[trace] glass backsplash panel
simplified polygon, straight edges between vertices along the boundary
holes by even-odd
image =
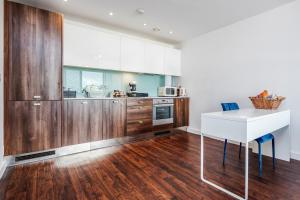
[[[135,73],[131,73],[116,71],[96,69],[82,68],[68,66],[64,66],[63,74],[64,76],[64,88],[67,89],[69,88],[77,91],[77,96],[83,96],[82,92],[81,92],[86,82],[94,82],[100,84],[101,83],[107,87],[107,96],[109,96],[113,90],[121,90],[126,92],[128,89],[128,82],[135,81],[137,85],[137,92],[145,92],[149,94],[149,96],[157,96],[157,88],[165,85],[165,76],[161,75],[143,74]],[[94,77],[99,77],[99,81],[97,78]]]

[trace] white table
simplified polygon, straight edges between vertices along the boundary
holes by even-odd
[[[201,116],[201,180],[210,185],[238,199],[248,199],[248,143],[268,133],[271,133],[284,127],[289,126],[290,122],[290,110],[269,110],[247,109],[239,109],[241,110],[227,111],[223,112],[203,113]],[[241,142],[245,144],[245,197],[241,197],[226,189],[221,187],[216,184],[209,181],[204,178],[204,136],[208,136],[231,140],[237,142]]]

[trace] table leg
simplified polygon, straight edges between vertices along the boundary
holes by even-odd
[[[249,166],[249,155],[248,150],[249,152],[248,143],[249,142],[246,142],[245,147],[245,199],[248,199],[248,176],[249,174],[248,172],[249,168],[248,170]]]
[[[205,134],[201,133],[201,142],[200,151],[201,149],[200,156],[200,172],[201,180],[206,183],[231,196],[237,199],[242,200],[247,200],[248,198],[248,164],[249,160],[248,159],[248,142],[246,143],[245,150],[245,198],[238,195],[236,195],[236,194],[209,181],[204,178],[204,135]]]

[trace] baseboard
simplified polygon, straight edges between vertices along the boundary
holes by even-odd
[[[0,163],[0,179],[1,179],[5,171],[8,166],[8,162],[4,157],[3,159]]]
[[[187,128],[187,132],[192,133],[198,135],[202,134],[200,133],[202,132],[198,129],[188,126]]]
[[[300,160],[300,152],[296,152],[292,151],[291,154],[291,158],[295,160]]]

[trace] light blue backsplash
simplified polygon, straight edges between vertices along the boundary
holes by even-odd
[[[94,72],[98,74],[100,78],[99,77],[99,82],[103,81],[103,85],[107,86],[107,95],[108,97],[113,90],[118,90],[127,91],[128,83],[131,81],[136,81],[137,87],[137,92],[145,92],[149,93],[149,96],[157,96],[157,88],[163,86],[165,82],[165,76],[161,75],[144,74],[123,72],[106,70],[95,69],[81,68],[76,67],[64,66],[64,87],[74,89],[77,91],[77,96],[81,96],[82,86],[82,78],[83,72]],[[88,74],[90,73],[85,73]]]

